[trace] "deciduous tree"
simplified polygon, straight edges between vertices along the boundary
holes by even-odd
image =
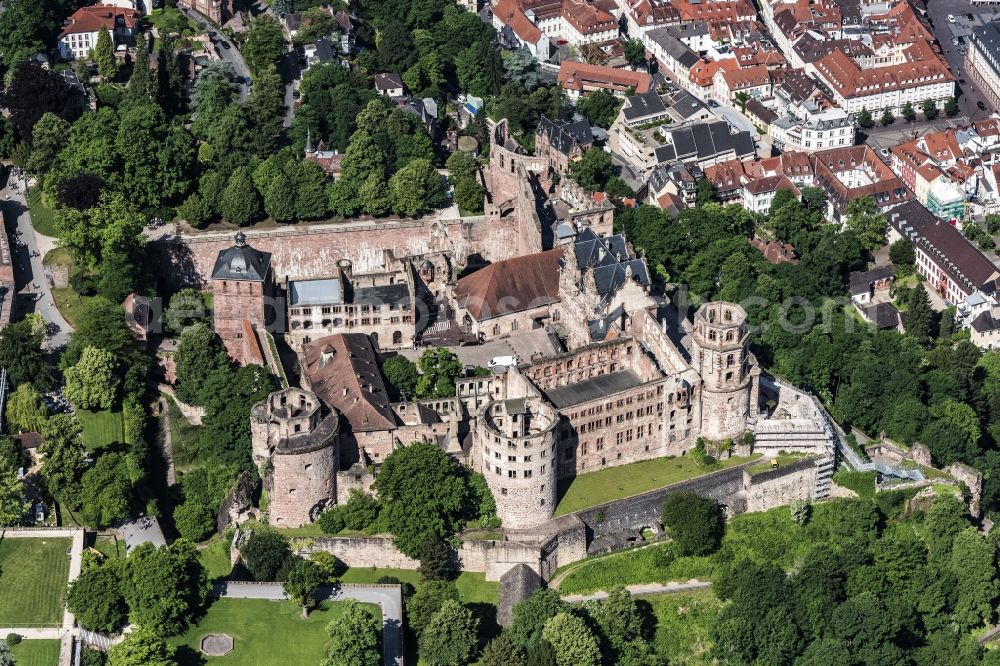
[[[443,666],[468,663],[477,651],[477,634],[479,622],[470,610],[455,600],[447,600],[441,606],[419,636],[419,652],[421,661],[434,666]]]
[[[308,610],[314,605],[315,601],[314,595],[321,582],[320,570],[314,562],[299,558],[292,567],[284,583],[283,588],[286,594],[296,601],[302,608],[304,617],[308,615]]]
[[[253,532],[240,549],[240,554],[247,569],[256,581],[270,582],[275,581],[279,570],[291,553],[287,539],[282,535],[272,530],[260,529]]]
[[[88,347],[83,350],[80,360],[74,365],[64,370],[65,384],[64,393],[67,399],[77,407],[89,410],[110,409],[116,401],[120,384],[120,380],[116,371],[117,361],[110,352],[94,347]]]
[[[102,563],[85,567],[76,580],[70,586],[67,596],[67,606],[81,626],[89,630],[110,633],[118,631],[127,621],[129,611],[122,592],[120,579],[122,574],[123,564],[120,560],[111,559]]]
[[[122,581],[123,593],[130,609],[130,622],[146,628],[153,628],[162,635],[171,635],[182,631],[193,615],[203,604],[209,588],[208,581],[193,544],[185,539],[179,539],[168,547],[156,547],[149,543],[145,543],[135,548],[126,559]]]
[[[324,666],[379,666],[382,662],[380,648],[381,620],[376,618],[360,604],[353,600],[347,600],[343,605],[343,613],[328,624],[327,632],[331,640],[326,644]]]
[[[250,20],[246,31],[242,53],[249,69],[254,77],[264,71],[271,66],[277,66],[279,59],[286,49],[283,30],[280,23],[273,15],[263,13]]]
[[[546,622],[542,634],[545,641],[552,645],[555,655],[557,666],[597,666],[601,660],[601,655],[597,639],[587,625],[584,620],[570,612],[562,611]]]
[[[720,545],[724,530],[724,517],[720,506],[713,500],[701,497],[692,492],[680,492],[668,496],[663,505],[662,512],[663,521],[680,555],[706,555],[717,549]]]
[[[137,627],[127,634],[121,642],[111,647],[108,652],[108,666],[177,666],[178,662],[175,657],[175,648],[167,644],[156,628],[142,627]]]

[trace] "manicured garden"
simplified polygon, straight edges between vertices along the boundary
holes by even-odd
[[[234,640],[234,650],[227,655],[209,659],[212,664],[238,664],[242,666],[272,666],[276,664],[312,664],[321,662],[328,637],[325,628],[330,621],[342,613],[341,604],[325,602],[316,610],[311,611],[307,619],[302,618],[301,608],[292,601],[273,601],[253,599],[221,599],[212,603],[196,626],[190,628],[183,634],[169,639],[169,643],[178,647],[178,662],[183,666],[205,663],[198,651],[201,638],[208,634],[219,633],[230,635]],[[376,605],[365,604],[374,613],[380,613]]]
[[[69,568],[69,553],[71,542],[68,538],[8,538],[0,539],[0,590],[5,591],[0,596],[0,626],[22,626],[40,624],[57,624],[61,621]]]
[[[671,457],[639,462],[588,473],[573,478],[567,487],[560,488],[560,498],[555,511],[556,517],[617,499],[630,496],[751,461],[757,457],[734,457],[703,466],[695,457]]]
[[[53,210],[45,205],[42,199],[42,191],[40,187],[28,188],[27,195],[27,201],[32,225],[36,232],[42,235],[50,237],[57,237],[57,232],[55,221],[55,215]]]
[[[60,646],[60,640],[23,640],[10,649],[15,659],[16,666],[53,666],[59,662]]]
[[[83,429],[82,436],[83,443],[89,451],[95,452],[115,444],[124,443],[124,422],[121,410],[117,408],[113,410],[92,411],[80,409],[76,411],[77,418]]]

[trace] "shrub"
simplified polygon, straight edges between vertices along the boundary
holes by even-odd
[[[341,507],[333,507],[322,512],[319,516],[317,521],[321,529],[328,534],[336,534],[342,531],[345,527],[345,522]]]
[[[22,638],[19,634],[11,632],[6,637],[6,642],[9,647],[13,647],[21,642]]]
[[[692,492],[681,492],[669,496],[663,503],[662,514],[663,521],[676,546],[679,555],[706,555],[718,549],[724,533],[724,516],[720,505],[713,500],[701,497]]]

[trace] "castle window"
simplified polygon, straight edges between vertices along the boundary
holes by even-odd
[[[508,462],[517,462],[516,456],[508,456]]]
[[[516,470],[508,470],[508,477],[511,478],[517,478],[517,474]]]
[[[508,493],[507,488],[501,488],[501,495],[502,495],[506,496]]]
[[[729,382],[732,378],[733,374],[732,372],[727,372],[725,376],[725,380]]]
[[[304,466],[304,470],[307,471],[311,469],[312,465],[313,464],[305,464]]]
[[[524,473],[524,478],[531,478],[532,476],[532,471],[530,470],[526,470]]]
[[[497,475],[501,475],[501,468],[498,466],[496,466],[495,469],[495,474]]]
[[[545,465],[541,465],[540,469],[540,473],[545,473],[546,467]],[[542,486],[542,490],[544,490],[544,486]]]
[[[295,424],[294,427],[294,431],[295,433],[299,433],[301,430],[301,424]]]
[[[540,500],[540,506],[544,506],[545,504],[545,499],[543,498],[541,499]]]
[[[727,367],[731,367],[734,363],[734,358],[733,354],[728,354],[726,363]]]

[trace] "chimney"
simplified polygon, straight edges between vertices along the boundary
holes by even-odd
[[[345,386],[342,390],[342,396],[345,397],[348,395],[348,390]]]

